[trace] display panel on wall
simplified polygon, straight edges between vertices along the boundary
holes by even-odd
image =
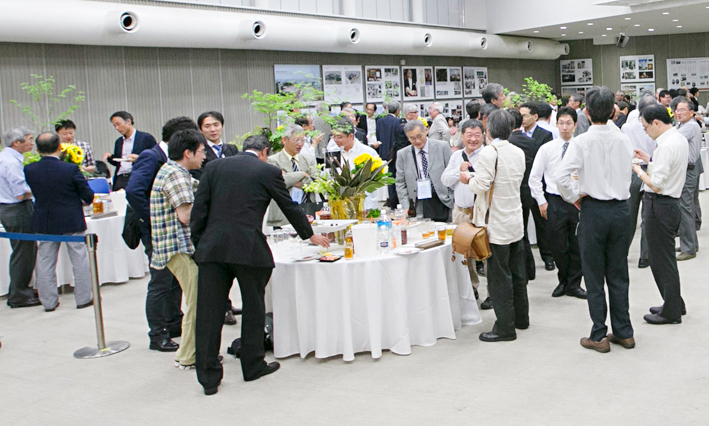
[[[569,97],[577,92],[585,95],[586,91],[592,87],[593,86],[564,86],[561,88],[561,92],[562,98],[567,97]]]
[[[450,117],[457,121],[458,121],[462,118],[463,110],[463,99],[459,100],[442,100],[436,101],[414,102],[404,102],[404,109],[409,105],[415,105],[418,109],[418,116],[426,119],[430,125],[431,120],[429,110],[430,105],[435,102],[440,103],[443,107],[442,115],[447,118]]]
[[[643,82],[655,80],[655,66],[654,55],[639,55],[635,56],[620,56],[620,71],[621,83]]]
[[[433,67],[429,66],[413,67],[406,66],[402,67],[403,89],[404,100],[412,100],[431,99],[434,97],[433,74]]]
[[[292,92],[296,90],[298,85],[307,84],[311,84],[314,89],[322,90],[321,74],[319,65],[283,65],[277,64],[273,66],[277,93],[286,92]]]
[[[488,82],[488,76],[487,67],[463,67],[463,74],[464,96],[467,98],[473,97],[471,98],[481,97],[481,91],[484,89]]]
[[[639,99],[641,91],[648,91],[654,94],[656,89],[655,88],[655,82],[651,83],[626,84],[621,84],[621,91],[628,95],[630,95],[631,99],[635,100]]]
[[[457,98],[462,98],[462,67],[435,67],[435,95],[436,99]]]
[[[667,59],[667,66],[668,88],[673,89],[678,89],[682,86],[686,86],[688,89],[695,87],[701,90],[705,89],[709,89],[709,58],[680,58],[676,59]]]
[[[573,85],[584,84],[593,85],[593,78],[592,59],[576,59],[572,60],[560,60],[561,70],[561,85]]]
[[[345,102],[355,103],[359,104],[364,102],[363,89],[362,66],[358,65],[323,65],[323,81],[325,101],[331,104]]]
[[[365,66],[366,97],[368,102],[382,102],[386,99],[401,100],[401,75],[399,66]]]

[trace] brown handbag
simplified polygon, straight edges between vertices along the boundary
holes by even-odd
[[[480,261],[488,258],[492,255],[487,231],[487,227],[477,227],[473,224],[469,222],[465,222],[458,225],[454,231],[452,238],[453,254],[452,260],[455,261],[455,253],[459,253],[465,257]],[[494,190],[494,179],[490,189],[488,203],[488,209],[485,216],[485,225],[488,225],[491,204]],[[497,171],[497,158],[495,164],[495,179]],[[473,218],[474,207],[471,211],[471,219]]]

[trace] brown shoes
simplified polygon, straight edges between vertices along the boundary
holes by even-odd
[[[618,338],[611,333],[607,335],[607,339],[612,343],[620,345],[626,349],[631,349],[635,347],[635,341],[633,337],[631,337],[626,339],[622,339]]]
[[[610,346],[609,339],[605,337],[599,342],[592,341],[589,337],[585,337],[580,340],[580,345],[587,349],[591,349],[601,353],[605,353],[610,352]]]

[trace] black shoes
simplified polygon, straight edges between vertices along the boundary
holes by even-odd
[[[232,306],[231,307],[230,309],[233,315],[241,315],[242,313],[242,308],[236,308]]]
[[[675,320],[671,320],[663,317],[657,314],[647,314],[643,317],[646,322],[653,325],[674,324],[680,324],[682,321],[681,317]]]
[[[581,288],[577,288],[575,289],[568,290],[564,293],[568,296],[575,297],[581,299],[587,299],[587,292]]]
[[[651,314],[658,314],[662,311],[663,307],[664,306],[659,306],[655,307],[651,307],[649,310]],[[682,315],[686,315],[686,308],[682,308],[681,316]]]
[[[641,259],[639,259],[638,268],[642,269],[650,266],[650,263],[648,259],[639,258]]]
[[[77,304],[77,309],[83,309],[88,307],[93,306],[94,302],[93,299],[88,302],[84,304],[78,305]]]
[[[218,391],[218,387],[214,387],[216,388],[204,389],[204,393],[206,396],[210,396],[216,394]]]
[[[157,342],[150,342],[149,349],[158,351],[163,352],[175,352],[179,349],[179,345],[170,339],[166,338]]]
[[[544,261],[545,265],[545,269],[548,271],[551,271],[555,270],[555,265],[553,260],[546,260]]]
[[[493,305],[491,300],[490,297],[488,297],[481,303],[480,308],[484,310],[488,310],[493,309]]]
[[[237,322],[235,317],[231,310],[227,311],[226,312],[224,322],[225,325],[236,325]]]
[[[35,297],[32,297],[19,302],[12,302],[8,301],[7,304],[10,308],[20,308],[37,306],[41,305],[41,303],[39,299]]]
[[[484,332],[479,335],[479,340],[486,342],[490,342],[511,341],[516,340],[516,335],[506,336],[501,336],[491,330],[490,332]]]
[[[270,374],[275,372],[276,371],[280,368],[280,364],[277,362],[271,362],[273,363],[268,363],[261,371],[258,375],[252,378],[246,379],[247,378],[243,379],[248,382],[249,381],[253,381],[259,379],[259,378]]]
[[[552,294],[552,297],[560,297],[564,295],[565,293],[565,289],[563,284],[559,284],[554,290]]]

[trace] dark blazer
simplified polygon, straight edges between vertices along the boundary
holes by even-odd
[[[398,129],[397,129],[394,143],[390,152],[390,157],[389,170],[393,178],[395,178],[397,172],[396,167],[398,151],[410,145],[411,145],[404,131],[404,125],[406,124],[406,120],[402,118],[402,122]]]
[[[26,180],[35,198],[34,212],[31,223],[33,232],[44,234],[63,234],[83,232],[86,228],[83,210],[83,203],[88,204],[92,202],[94,194],[77,165],[64,162],[55,157],[45,156],[38,162],[25,166]]]
[[[145,150],[153,147],[158,144],[155,139],[151,134],[135,130],[136,134],[133,145],[132,154],[139,154]],[[122,137],[117,138],[114,144],[114,152],[112,156],[107,159],[109,163],[118,168],[121,162],[114,161],[113,158],[122,158],[122,150],[124,138]]]
[[[281,170],[260,160],[252,153],[244,152],[231,157],[209,163],[202,175],[191,214],[191,235],[196,248],[195,259],[198,263],[203,262],[229,263],[254,267],[273,268],[275,265],[265,237],[262,232],[263,219],[272,198],[298,233],[301,238],[308,239],[314,234],[306,217],[292,200],[283,180]]]
[[[614,123],[615,123],[618,128],[620,128],[625,124],[627,120],[627,116],[624,114],[620,113],[618,116],[618,117]]]
[[[134,218],[149,224],[150,216],[150,195],[154,179],[162,165],[167,161],[167,157],[158,144],[152,148],[142,151],[138,158],[133,164],[132,172],[125,190],[127,200],[134,212]]]
[[[356,127],[360,129],[364,132],[365,136],[368,132],[367,115],[360,115],[359,117],[359,121]]]
[[[401,130],[402,123],[405,123],[405,120],[399,118],[390,113],[383,117],[377,118],[377,128],[376,132],[377,140],[381,142],[379,149],[379,155],[383,160],[387,160],[391,159],[391,153],[397,139],[397,135]]]
[[[206,166],[209,162],[217,159],[217,155],[208,143],[205,143],[205,151],[206,157],[200,169],[196,169],[190,170],[190,174],[196,179],[200,179],[203,173]],[[222,158],[230,157],[236,155],[239,151],[236,145],[224,143],[222,143]]]
[[[521,196],[524,197],[528,196],[531,197],[531,192],[528,185],[528,181],[535,156],[538,150],[535,140],[526,136],[521,130],[515,130],[510,135],[508,139],[509,142],[522,150],[525,155],[525,171],[521,185]],[[551,134],[549,131],[544,131],[547,133]],[[536,129],[534,133],[536,135]]]
[[[356,127],[354,128],[355,132],[355,138],[366,145],[367,145],[366,134],[367,133],[363,130],[359,128]]]
[[[549,141],[553,140],[553,134],[537,125],[532,135],[532,139],[534,139],[536,145],[535,156],[537,150],[544,144]]]

